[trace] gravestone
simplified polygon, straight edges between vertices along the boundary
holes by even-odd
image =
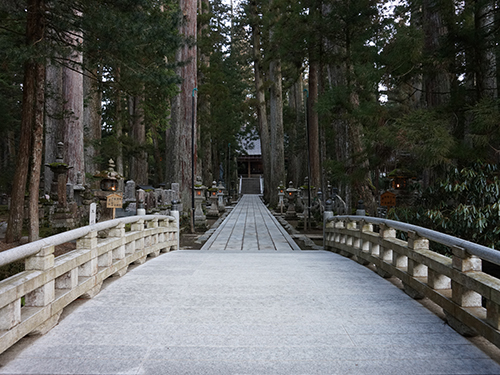
[[[124,196],[124,202],[132,202],[136,201],[136,195],[135,197],[136,189],[136,185],[134,181],[132,180],[130,180],[126,182]]]
[[[174,191],[170,189],[169,189],[165,191],[166,195],[166,204],[169,205],[173,202],[171,201],[174,200]]]
[[[161,205],[163,206],[167,206],[169,203],[167,199],[167,194],[166,190],[162,188],[161,191]]]
[[[156,203],[155,207],[159,207],[163,205],[162,194],[163,189],[157,188],[154,191],[154,192]]]
[[[146,195],[145,191],[141,189],[139,189],[136,191],[137,211],[137,215],[145,215],[146,213],[146,211],[144,206]]]
[[[148,191],[150,192],[146,193],[146,202],[145,200],[146,206],[146,210],[149,211],[150,211],[156,208],[156,196],[154,191]]]
[[[179,183],[172,183],[171,186],[171,188],[174,192],[173,200],[174,199],[178,201],[180,198],[180,193],[179,195],[180,189]]]

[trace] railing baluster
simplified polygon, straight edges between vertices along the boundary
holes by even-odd
[[[12,302],[1,308],[0,309],[0,331],[7,331],[15,327],[21,323],[21,298],[17,298]]]
[[[0,334],[0,354],[27,334],[41,334],[46,332],[56,324],[63,309],[77,298],[91,298],[99,293],[103,280],[112,275],[123,275],[130,263],[142,263],[146,260],[145,237],[148,237],[149,251],[156,255],[163,251],[168,251],[172,248],[178,248],[178,212],[174,212],[174,216],[145,216],[146,219],[133,217],[114,220],[76,229],[0,253],[0,264],[5,265],[17,260],[26,259],[25,264],[26,271],[16,276],[0,281],[0,331],[5,331]],[[54,247],[76,239],[76,250],[60,256],[54,259]],[[125,223],[131,223],[131,232],[125,232]],[[106,238],[98,239],[98,232],[105,233],[108,231]],[[21,307],[22,296],[25,300],[25,307]]]
[[[41,315],[42,323],[29,333],[33,334],[43,334],[47,332],[57,324],[62,311],[54,315],[51,315],[50,310],[50,305],[55,299],[55,279],[50,280],[50,279],[37,288],[25,295],[25,305],[27,308],[32,307],[48,308],[47,314],[43,314]],[[41,251],[33,256],[28,258],[25,262],[25,269],[28,270],[46,271],[54,267],[54,246],[48,246],[41,249]],[[43,319],[43,315],[48,317]]]
[[[382,223],[380,226],[379,236],[382,241],[379,244],[379,256],[382,261],[388,263],[392,264],[393,250],[389,248],[389,244],[386,240],[396,238],[396,230]],[[391,274],[381,268],[377,266],[377,273],[384,278],[388,278],[392,276]]]
[[[468,254],[465,249],[456,246],[452,248],[453,255],[452,262],[453,268],[463,273],[478,271],[481,271],[482,265],[481,259],[475,256]],[[452,280],[452,300],[456,303],[463,307],[481,307],[482,303],[482,299],[480,294],[471,290],[465,285],[460,284],[457,280]]]
[[[103,282],[96,282],[94,279],[98,272],[98,253],[97,246],[98,242],[97,235],[97,231],[93,231],[83,237],[77,240],[77,249],[85,249],[89,251],[90,259],[78,267],[79,284],[89,281],[83,280],[89,278],[93,286],[86,293],[82,295],[82,298],[92,298],[99,293]]]
[[[414,298],[427,297],[440,306],[446,315],[446,321],[461,334],[468,335],[479,333],[500,348],[500,279],[483,272],[481,268],[482,259],[500,265],[500,256],[498,251],[444,234],[408,224],[378,218],[350,216],[337,216],[329,218],[324,227],[326,248],[364,264],[371,263],[375,264],[377,273],[385,278],[395,276],[401,279],[405,291]],[[453,258],[433,252],[429,245],[431,241],[446,246],[452,250]],[[396,238],[396,230],[408,233],[408,240],[404,241]],[[380,226],[378,236],[373,230],[373,224]]]
[[[424,282],[427,282],[428,270],[427,266],[418,262],[410,256],[408,259],[407,272],[411,277],[419,279]],[[429,250],[429,240],[425,238],[421,237],[414,231],[408,231],[408,248],[416,252],[424,250]],[[415,299],[421,299],[425,296],[409,286],[408,284],[404,283],[404,288],[406,293]]]
[[[119,261],[124,259],[126,255],[125,244],[125,223],[120,223],[115,227],[111,228],[108,235],[108,238],[114,239],[120,243],[111,251],[111,260],[112,264]],[[113,276],[118,276],[120,277],[126,274],[128,268],[128,264],[123,264],[123,268],[121,266]]]

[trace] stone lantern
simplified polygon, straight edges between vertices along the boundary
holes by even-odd
[[[207,213],[207,217],[218,217],[219,215],[219,211],[217,203],[218,203],[218,195],[217,197],[218,191],[217,186],[215,181],[214,180],[212,186],[209,190],[208,188],[209,194],[209,199],[211,203],[210,209],[209,209]]]
[[[101,179],[100,184],[100,189],[94,192],[95,196],[100,200],[101,210],[101,221],[112,219],[113,217],[113,208],[107,208],[107,198],[109,195],[117,193],[118,187],[118,180],[122,178],[120,174],[114,170],[115,165],[114,161],[110,158],[108,169],[97,173],[94,177]]]
[[[278,196],[279,200],[278,205],[280,208],[281,214],[283,214],[284,200],[285,192],[285,188],[282,181],[280,181],[280,184],[277,189],[278,189]]]
[[[202,184],[201,177],[197,175],[196,181],[194,187],[195,192],[194,197],[195,204],[194,223],[196,228],[206,228],[206,216],[203,211],[202,206],[203,202],[205,199],[205,192],[207,187]]]
[[[218,208],[219,212],[224,212],[225,210],[224,196],[225,194],[225,187],[223,186],[221,181],[219,181],[219,185],[217,187]]]
[[[305,207],[304,214],[306,214],[306,210],[309,210],[311,204],[310,200],[315,188],[312,186],[310,186],[308,177],[305,177],[304,183],[300,188],[301,197]]]
[[[102,178],[100,184],[100,186],[101,190],[106,191],[114,192],[117,191],[118,187],[118,178],[119,174],[115,171],[114,170],[115,164],[114,162],[111,158],[108,163],[109,163],[109,166],[108,171],[101,172],[100,177]]]
[[[57,154],[55,163],[46,164],[50,169],[53,173],[53,178],[50,191],[50,196],[53,201],[57,201],[59,207],[65,207],[67,202],[67,192],[66,188],[67,174],[69,169],[74,168],[63,162],[63,149],[64,145],[61,141],[57,145]]]
[[[297,192],[298,190],[293,187],[292,182],[293,181],[289,181],[289,186],[286,190],[286,196],[288,200],[288,208],[286,214],[286,219],[296,219],[297,215],[295,209],[295,203]]]

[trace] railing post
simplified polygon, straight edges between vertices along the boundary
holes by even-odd
[[[79,266],[78,271],[78,276],[83,277],[92,278],[96,276],[98,271],[97,240],[97,231],[92,231],[85,236],[77,240],[76,245],[77,249],[85,249],[90,251],[91,257],[88,261]],[[99,293],[102,285],[102,282],[95,284],[87,293],[82,295],[82,298],[92,298]]]
[[[363,233],[366,232],[373,232],[373,225],[369,223],[364,220],[361,220],[359,224],[359,239],[357,242],[356,246],[361,255],[361,253],[369,253],[370,251],[371,246],[371,242],[369,241],[365,241],[363,238]],[[366,266],[367,265],[371,263],[360,256],[356,256],[354,259],[359,263]]]
[[[162,248],[161,248],[160,252],[166,252],[170,251],[170,246],[168,245],[169,239],[169,234],[168,229],[170,226],[170,222],[168,218],[164,219],[161,219],[158,223],[159,227],[162,228],[166,228],[165,230],[168,232],[163,232],[163,231],[159,234],[158,241],[163,244]]]
[[[0,308],[0,331],[7,331],[21,323],[21,298],[17,298],[12,302],[8,304],[2,308]]]
[[[350,220],[345,224],[346,229],[353,231],[357,229],[357,222],[355,221]],[[353,237],[351,234],[347,234],[345,237],[345,239],[344,243],[349,246],[353,246]]]
[[[341,244],[341,243],[345,243],[345,235],[343,235],[339,232],[335,232],[334,238],[334,242]],[[344,229],[345,227],[345,222],[342,220],[336,220],[334,223],[334,227],[338,229]]]
[[[55,281],[52,280],[26,295],[25,302],[25,306],[41,307],[46,306],[55,299]],[[35,270],[46,271],[54,266],[54,246],[48,246],[43,248],[42,248],[40,252],[33,256],[28,258],[25,262],[25,270]]]
[[[392,263],[393,259],[393,250],[388,248],[385,244],[387,239],[392,239],[396,237],[396,230],[390,227],[385,224],[380,224],[379,236],[380,238],[379,254],[379,258],[384,262],[388,263]],[[377,266],[377,272],[381,277],[388,278],[392,276],[391,274],[383,270],[381,267]]]
[[[328,198],[325,205],[325,209],[323,215],[323,248],[326,249],[328,244],[329,240],[327,237],[327,233],[326,229],[330,219],[333,218],[333,206],[332,201]]]
[[[420,250],[429,250],[429,240],[425,238],[419,236],[416,232],[412,231],[408,231],[408,247],[411,251],[411,253],[416,252]],[[426,266],[417,262],[409,256],[407,266],[407,271],[409,275],[413,278],[422,278],[426,278],[428,274],[428,270]],[[415,299],[421,299],[425,297],[425,296],[409,286],[404,282],[404,291],[410,296]]]
[[[452,249],[453,254],[452,263],[453,268],[463,273],[477,271],[481,271],[482,265],[481,259],[475,256],[468,254],[466,250],[462,248],[454,246]],[[460,284],[452,279],[452,297],[453,301],[463,307],[481,307],[482,299],[480,294],[469,289],[465,286]]]
[[[110,229],[108,236],[108,238],[116,238],[120,241],[120,245],[113,249],[111,253],[111,262],[116,260],[118,261],[124,259],[126,254],[125,245],[125,223],[119,223],[118,225]],[[117,271],[114,275],[121,277],[127,272],[128,264]]]
[[[452,296],[452,301],[462,307],[470,308],[471,307],[482,307],[482,296],[478,293],[470,289],[454,280],[451,280]],[[460,247],[454,246],[452,248],[452,267],[460,272],[464,273],[477,271],[481,271],[481,260],[475,256],[468,254],[466,250]],[[465,336],[473,336],[477,335],[477,332],[462,322],[455,318],[455,314],[444,310],[448,324],[458,332]]]
[[[173,205],[172,209],[171,214],[175,219],[176,233],[176,242],[177,240],[176,250],[179,250],[180,248],[180,216],[177,205]]]
[[[157,244],[158,242],[158,236],[157,232],[147,236],[145,240],[145,244],[146,248]],[[155,218],[151,220],[148,220],[146,225],[148,229],[153,229],[158,228],[158,220],[159,219]],[[149,253],[150,256],[155,257],[160,255],[160,249],[157,250]]]
[[[49,306],[55,299],[55,280],[51,280],[34,290],[26,294],[25,299],[25,306],[30,307],[42,307]],[[25,270],[33,270],[46,271],[54,266],[54,246],[48,246],[43,248],[35,255],[28,258],[25,262]],[[47,332],[57,324],[62,311],[51,316],[35,330],[29,334],[43,334]]]
[[[130,250],[128,251],[131,251],[133,246],[133,251],[134,253],[138,252],[142,252],[143,254],[133,263],[138,264],[142,264],[144,263],[146,259],[146,255],[144,253],[144,239],[143,235],[144,227],[144,221],[145,220],[141,219],[131,224],[131,231],[137,232],[141,232],[140,237],[133,241],[134,245],[130,245]]]
[[[1,308],[0,309],[0,331],[7,331],[21,323],[21,297],[15,299],[15,300]],[[25,270],[46,270],[52,268],[54,264],[54,246],[49,246],[44,248],[36,254],[26,259],[25,264]],[[55,296],[55,282],[52,281],[27,294],[25,298],[27,306],[45,306],[54,300]]]

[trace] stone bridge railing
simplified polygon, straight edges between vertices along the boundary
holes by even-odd
[[[5,251],[0,253],[0,266],[5,265],[17,260],[25,259],[25,271],[4,280],[0,281],[0,354],[27,334],[43,334],[56,325],[64,307],[78,298],[91,298],[99,292],[105,279],[114,275],[121,276],[125,274],[130,264],[143,264],[148,256],[156,257],[162,252],[178,249],[179,239],[178,212],[172,212],[176,217],[156,215],[135,216],[107,221],[66,232]],[[54,258],[55,246],[71,241],[76,241],[76,250]]]
[[[482,272],[482,259],[500,265],[500,252],[496,250],[417,226],[394,221],[364,216],[337,216],[325,218],[324,248],[351,258],[364,265],[371,265],[375,267],[378,274],[384,277],[394,276],[401,280],[407,293],[415,299],[427,297],[443,309],[448,324],[463,335],[481,335],[500,348],[500,279]],[[449,249],[450,256],[442,255],[431,250],[434,243],[438,243]]]

